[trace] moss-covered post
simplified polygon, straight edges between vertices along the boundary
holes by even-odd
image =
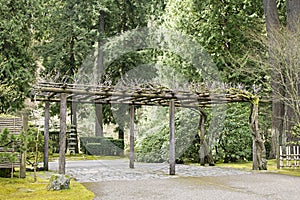
[[[47,101],[45,103],[45,110],[44,127],[44,170],[47,171],[48,171],[49,166],[48,165],[49,146],[49,129],[50,113],[50,103],[51,102]]]
[[[171,100],[170,103],[170,113],[169,115],[170,119],[170,123],[169,128],[170,126],[170,132],[169,141],[170,147],[169,152],[170,150],[169,165],[170,163],[169,174],[171,175],[175,175],[175,105],[174,100]]]
[[[264,142],[262,139],[261,133],[259,129],[258,120],[258,119],[259,97],[249,92],[240,90],[238,89],[231,89],[230,92],[231,92],[236,95],[237,95],[243,99],[248,101],[251,105],[251,111],[249,119],[250,130],[251,130],[253,138],[253,167],[252,165],[253,170],[267,170],[266,150],[265,147]]]
[[[67,105],[67,95],[66,93],[62,93],[60,97],[60,125],[59,144],[59,174],[65,174],[65,159],[66,141],[66,123]]]
[[[258,120],[258,116],[259,98],[256,96],[252,95],[248,97],[251,104],[251,109],[250,124],[250,128],[252,132],[253,138],[253,167],[252,165],[253,170],[267,170],[266,150],[264,145],[264,141],[262,140],[260,130],[259,132]]]
[[[199,108],[200,115],[198,129],[198,134],[200,138],[200,149],[199,151],[200,163],[203,167],[205,165],[206,161],[206,159],[210,166],[214,166],[214,160],[211,154],[209,146],[207,143],[205,133],[205,124],[207,116],[203,108]]]
[[[130,168],[134,168],[134,105],[131,105],[130,108],[130,161],[129,166]]]

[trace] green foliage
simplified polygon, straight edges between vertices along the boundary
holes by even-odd
[[[211,149],[213,155],[216,160],[221,160],[225,162],[233,162],[253,159],[252,158],[252,136],[249,127],[249,121],[250,111],[248,103],[235,103],[225,106],[219,106],[214,109],[216,110],[206,109],[206,111],[209,115],[208,120],[206,123],[206,138]],[[145,119],[140,122],[141,130],[136,144],[137,156],[137,160],[145,162],[164,162],[169,160],[169,121],[167,109],[159,109],[156,111],[147,110],[141,117]],[[196,111],[188,109],[181,109],[176,112],[175,124],[176,150],[176,162],[198,162],[199,160],[200,139],[198,135],[198,131],[199,115]],[[145,118],[148,115],[150,115],[149,119]],[[151,118],[152,115],[156,117]]]
[[[46,78],[56,81],[74,81],[73,78],[78,69],[81,65],[83,61],[93,48],[93,44],[98,41],[97,39],[98,35],[97,35],[99,11],[104,9],[102,5],[97,1],[92,0],[88,1],[75,1],[65,0],[63,1],[53,1],[47,2],[42,5],[43,9],[43,14],[47,17],[43,17],[41,23],[45,29],[40,32],[44,37],[40,45],[38,53],[39,52],[43,58],[43,65],[46,67],[43,73]]]
[[[145,137],[142,141],[138,144],[136,157],[137,161],[144,162],[153,162],[151,163],[162,162],[167,161],[167,158],[163,155],[165,155],[167,150],[165,145],[163,144],[166,144],[168,140],[168,136],[167,132],[162,132],[164,133],[157,132],[159,133],[154,133]]]
[[[162,108],[163,109],[157,109],[155,113],[152,113],[152,115],[157,114],[155,118],[148,119],[148,122],[142,122],[144,127],[141,129],[142,135],[138,140],[136,145],[137,153],[137,160],[145,162],[163,162],[168,161],[169,157],[169,122],[168,113],[166,109]],[[175,132],[175,141],[176,161],[181,162],[185,161],[196,162],[198,161],[199,149],[199,139],[197,127],[198,127],[199,118],[198,113],[192,110],[188,109],[181,109],[176,113],[175,124],[176,129]]]
[[[12,135],[6,127],[0,134],[0,163],[8,163],[6,162],[12,163],[16,162],[19,157],[18,147],[17,138],[13,133]],[[0,177],[10,177],[10,173],[12,169],[7,169],[3,168],[5,169],[0,169]]]
[[[38,200],[42,199],[47,200],[59,199],[61,200],[78,199],[91,200],[96,196],[92,192],[86,189],[83,185],[79,183],[74,180],[71,180],[70,185],[71,190],[57,191],[50,191],[46,190],[46,186],[48,183],[50,181],[42,177],[47,177],[48,172],[37,172],[38,180],[37,182],[33,182],[33,173],[28,173],[27,171],[26,178],[21,178],[15,177],[10,179],[4,178],[0,178],[0,199],[10,200],[21,199],[25,199]]]
[[[293,138],[289,143],[289,144],[294,145],[299,145],[300,143],[300,123],[299,123],[297,124],[296,124],[292,127],[291,132],[291,136],[292,134]]]
[[[80,140],[81,151],[87,154],[94,155],[103,155],[107,156],[118,155],[122,155],[123,153],[124,148],[124,144],[123,140],[110,138],[100,137],[81,137]]]
[[[164,23],[168,28],[182,32],[189,35],[196,40],[209,52],[217,66],[225,81],[238,82],[251,85],[257,81],[262,82],[263,75],[260,79],[253,80],[253,76],[248,76],[246,72],[242,73],[237,69],[242,64],[238,61],[243,60],[243,64],[250,68],[254,67],[247,57],[248,51],[250,51],[252,47],[258,47],[259,45],[254,39],[249,36],[254,33],[259,35],[264,33],[264,14],[261,0],[249,1],[242,0],[232,1],[228,0],[220,1],[215,0],[209,1],[201,1],[201,2],[193,0],[182,1],[170,0],[167,5],[164,17]]]
[[[18,109],[22,108],[24,99],[29,96],[30,90],[30,86],[34,79],[36,66],[34,60],[32,49],[32,34],[31,25],[34,21],[33,17],[34,5],[31,0],[0,0],[0,13],[1,17],[0,24],[1,24],[0,31],[0,113],[8,113]]]
[[[219,126],[214,128],[216,129],[211,131],[219,131],[216,147],[216,153],[220,159],[226,162],[234,162],[244,160],[252,160],[252,136],[249,127],[249,120],[250,112],[249,105],[245,103],[234,103],[236,104],[231,104],[227,106],[225,118],[223,122],[223,127],[218,130]],[[223,112],[223,110],[220,111]]]
[[[32,163],[36,162],[35,161],[36,151],[36,145],[37,143],[38,159],[37,157],[38,162],[41,162],[43,158],[44,146],[44,137],[43,132],[38,131],[38,128],[37,128],[33,126],[29,126],[29,128],[26,134],[23,132],[20,136],[23,144],[22,147],[24,151],[25,149],[24,143],[26,142],[27,146],[26,150],[27,156],[27,161],[29,161]],[[49,142],[49,147],[50,149],[53,148],[52,142],[50,140]],[[51,151],[52,150],[48,151],[51,152]]]

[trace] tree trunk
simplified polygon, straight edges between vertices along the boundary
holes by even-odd
[[[250,128],[252,132],[253,138],[253,170],[267,170],[266,150],[264,145],[264,141],[263,141],[259,130],[258,123],[258,107],[259,99],[257,98],[255,98],[251,104],[251,109],[250,124]]]
[[[97,65],[97,69],[96,80],[98,84],[102,83],[102,77],[104,69],[103,64],[103,50],[102,48],[104,28],[104,11],[100,10],[99,15],[99,22],[98,31],[99,35],[98,42],[98,50]],[[102,111],[103,109],[101,104],[96,104],[95,109],[96,117],[95,132],[95,136],[99,136],[103,137],[103,115]]]
[[[287,37],[287,46],[286,50],[287,56],[287,60],[286,64],[290,66],[289,68],[298,68],[299,64],[299,42],[300,8],[300,0],[286,0],[287,25],[288,32]],[[297,104],[295,104],[295,101],[298,100],[299,91],[298,78],[299,74],[298,70],[292,70],[290,76],[288,76],[292,78],[286,78],[286,83],[288,91],[286,97],[288,99],[292,99],[292,102],[286,105],[286,124],[287,142],[295,142],[295,139],[291,133],[291,130],[295,124],[299,123],[299,113],[297,116]]]
[[[287,22],[287,26],[288,30],[289,30],[294,33],[299,33],[300,13],[300,1],[298,0],[286,0],[286,4]]]
[[[272,81],[271,86],[273,91],[272,112],[271,148],[270,154],[269,158],[279,158],[278,152],[279,152],[278,148],[281,143],[280,139],[283,132],[284,114],[284,104],[282,101],[278,100],[285,95],[282,86],[280,79],[280,72],[275,69],[280,69],[280,66],[276,66],[276,62],[274,62],[274,57],[276,57],[275,49],[278,48],[275,43],[277,34],[279,33],[279,20],[277,7],[276,0],[263,0],[265,17],[266,19],[266,26],[268,37],[269,44],[270,66],[274,69],[271,73]]]
[[[66,142],[66,125],[67,107],[67,95],[64,93],[61,94],[60,111],[60,125],[59,144],[59,174],[65,174],[65,160]]]
[[[210,149],[207,143],[205,133],[205,123],[207,115],[206,114],[204,110],[200,108],[200,116],[198,128],[198,133],[200,137],[200,150],[199,154],[200,158],[200,164],[204,166],[207,163],[209,163],[210,166],[214,166],[214,160],[211,154]]]

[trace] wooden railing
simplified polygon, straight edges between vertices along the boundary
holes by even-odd
[[[300,147],[298,146],[284,146],[286,147],[280,146],[280,168],[286,167],[293,168],[291,167],[296,168],[300,166]]]

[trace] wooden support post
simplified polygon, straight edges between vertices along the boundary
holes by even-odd
[[[103,137],[103,120],[102,105],[100,104],[96,104],[95,107],[96,118],[95,125],[95,136],[98,136]]]
[[[129,166],[130,168],[134,168],[134,105],[131,105],[130,108],[130,161]]]
[[[258,156],[257,153],[257,147],[255,139],[255,136],[253,136],[252,139],[252,169],[255,170],[259,170],[258,158],[256,157]]]
[[[25,151],[21,152],[21,156],[20,171],[20,175],[19,173],[20,178],[26,178],[26,159],[27,147],[27,143],[25,139],[24,144],[24,150]],[[22,114],[22,123],[23,131],[22,129],[25,138],[27,138],[28,124],[28,113],[26,109]]]
[[[44,170],[47,171],[48,171],[49,166],[48,165],[49,146],[49,128],[50,112],[50,103],[51,102],[47,101],[45,103],[45,110],[44,127]]]
[[[258,110],[259,98],[255,96],[251,96],[252,100],[250,101],[251,105],[250,125],[250,128],[252,132],[253,140],[253,167],[252,165],[253,170],[267,170],[266,150],[265,147],[264,142],[262,139],[261,132],[260,134],[258,123]]]
[[[66,123],[67,105],[67,95],[66,93],[62,93],[60,99],[61,97],[60,108],[60,126],[59,145],[59,174],[65,174],[65,159],[66,141]]]
[[[283,159],[283,155],[282,146],[280,146],[280,169],[284,166]]]
[[[170,126],[169,124],[170,130],[170,134],[169,141],[170,147],[169,152],[170,150],[169,165],[170,163],[169,174],[171,175],[175,175],[175,107],[174,100],[171,100],[170,103],[170,115],[169,113],[170,121]]]

